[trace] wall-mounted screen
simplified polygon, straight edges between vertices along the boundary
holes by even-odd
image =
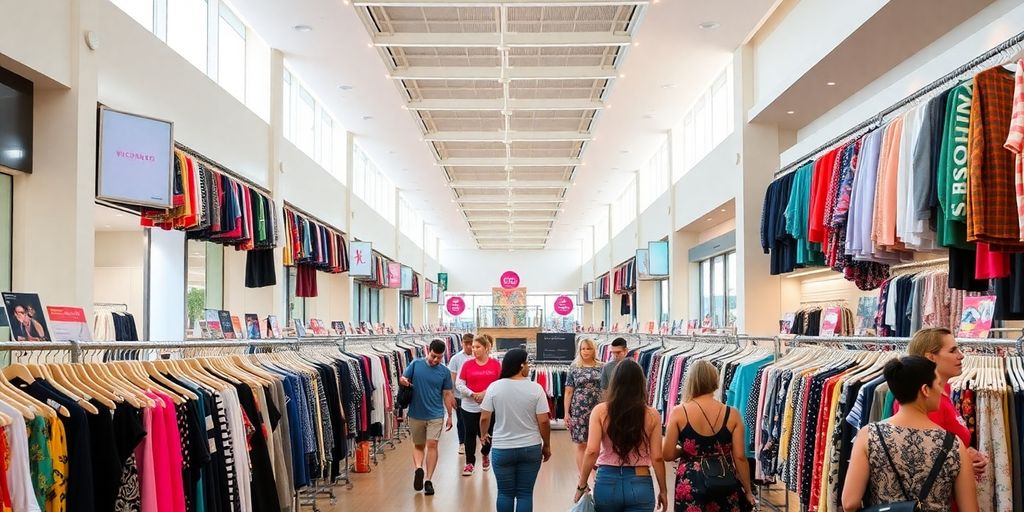
[[[0,68],[0,166],[28,173],[32,173],[33,131],[33,82],[4,69]]]
[[[351,241],[349,245],[349,260],[350,258],[349,273],[351,277],[370,277],[374,275],[372,248],[372,244],[369,242]]]
[[[665,277],[669,275],[669,254],[668,241],[652,241],[648,242],[649,264],[648,268],[650,277]]]
[[[400,291],[412,291],[413,287],[413,268],[402,265],[400,272]]]
[[[584,303],[589,303],[587,304],[593,303],[594,295],[594,282],[592,281],[584,284]]]
[[[127,204],[160,208],[171,208],[173,152],[173,123],[148,117],[116,111],[104,107],[99,109],[99,124],[97,166],[97,198]]]
[[[649,250],[645,248],[646,249],[637,249],[635,258],[636,262],[636,271],[638,280],[650,280],[651,276],[649,270],[650,261],[649,260]]]

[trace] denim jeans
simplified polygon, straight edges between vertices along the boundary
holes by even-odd
[[[656,504],[653,481],[650,475],[638,476],[634,467],[624,467],[600,466],[597,472],[593,494],[596,512],[652,512]]]
[[[493,469],[497,483],[497,512],[533,512],[533,490],[542,461],[542,445],[536,445],[528,447],[509,449],[492,449]]]

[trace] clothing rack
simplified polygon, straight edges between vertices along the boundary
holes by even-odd
[[[948,265],[949,258],[947,257],[933,259],[914,262],[904,264],[894,265],[890,267],[890,271],[896,271],[908,269],[944,265]]]
[[[175,142],[175,148],[193,157],[203,161],[217,168],[218,171],[257,190],[269,198],[273,197],[270,190],[264,186],[258,184],[253,181],[230,170],[230,167],[224,165],[179,142]]]
[[[799,304],[848,304],[849,301],[846,299],[839,298],[837,299],[829,299],[807,300],[801,300]]]
[[[98,302],[93,304],[94,307],[99,308],[119,308],[127,312],[128,308],[127,304],[121,303],[110,303]]]
[[[827,344],[839,344],[855,346],[882,345],[904,346],[909,344],[912,338],[902,337],[876,337],[842,336],[829,337],[813,336],[798,336],[788,340],[793,348],[806,344],[810,345]],[[1024,333],[1018,339],[1001,338],[955,338],[959,346],[990,348],[1014,348],[1019,355],[1024,355]]]
[[[327,228],[335,231],[340,234],[346,234],[344,230],[336,228],[333,224],[324,221],[320,218],[302,209],[287,201],[284,201],[284,208],[288,209],[305,217],[309,220],[320,224]]]
[[[885,117],[901,109],[932,92],[950,83],[958,80],[964,75],[985,64],[994,57],[1000,56],[1006,51],[1024,42],[1024,32],[1020,32],[954,70],[928,84],[881,111],[877,115],[862,122],[814,149],[801,157],[782,167],[779,171],[775,172],[775,178],[793,171],[800,166],[829,149],[867,129],[873,128],[881,125]]]

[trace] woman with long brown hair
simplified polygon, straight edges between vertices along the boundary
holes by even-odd
[[[574,501],[578,501],[589,489],[588,481],[594,464],[598,465],[594,495],[596,509],[601,512],[648,512],[666,509],[667,498],[665,466],[661,451],[662,435],[661,418],[655,409],[647,405],[645,380],[642,369],[636,362],[626,359],[619,364],[612,378],[605,402],[597,405],[591,414],[587,447]],[[658,493],[656,497],[651,475],[652,466],[658,482]]]

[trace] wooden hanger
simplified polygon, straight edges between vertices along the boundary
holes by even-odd
[[[82,364],[86,371],[99,381],[106,384],[108,388],[122,396],[136,408],[151,408],[155,406],[155,402],[147,396],[136,387],[121,377],[116,371],[112,371],[113,367],[107,364],[89,362]]]
[[[198,396],[191,391],[173,382],[162,374],[153,362],[147,361],[143,361],[141,365],[151,379],[173,391],[182,399],[181,402],[174,401],[179,405],[185,402],[185,399],[192,400],[198,400]]]
[[[95,405],[90,402],[93,393],[89,393],[67,375],[60,366],[54,365],[44,365],[49,380],[55,387],[59,385],[75,394],[67,395],[75,399],[81,407],[92,414],[99,414],[99,410]],[[105,404],[106,399],[100,396],[96,396],[97,400]],[[112,401],[108,407],[113,407]]]
[[[28,402],[40,413],[55,419],[58,414],[65,417],[70,417],[70,412],[65,406],[57,404],[60,407],[53,407],[47,402],[45,403],[37,399],[9,381],[12,378],[17,377],[30,384],[36,380],[29,374],[27,374],[27,368],[19,363],[16,363],[4,369],[3,372],[5,379],[0,379],[2,385],[18,394],[19,398],[24,398],[23,403]],[[8,370],[12,370],[12,375],[8,375]],[[24,379],[27,375],[28,380]]]
[[[70,376],[78,380],[82,385],[87,387],[96,395],[98,400],[101,398],[107,401],[100,400],[104,405],[112,409],[116,408],[116,404],[120,403],[125,401],[123,397],[112,391],[106,386],[98,382],[91,377],[86,370],[84,365],[80,364],[67,364],[64,368],[65,372]]]
[[[20,392],[15,392],[6,386],[0,385],[0,399],[5,399],[3,401],[15,409],[27,420],[34,419],[36,415],[34,411],[34,407],[27,401],[23,401],[22,397],[18,396],[24,394]],[[0,382],[7,382],[2,379],[1,378]]]

